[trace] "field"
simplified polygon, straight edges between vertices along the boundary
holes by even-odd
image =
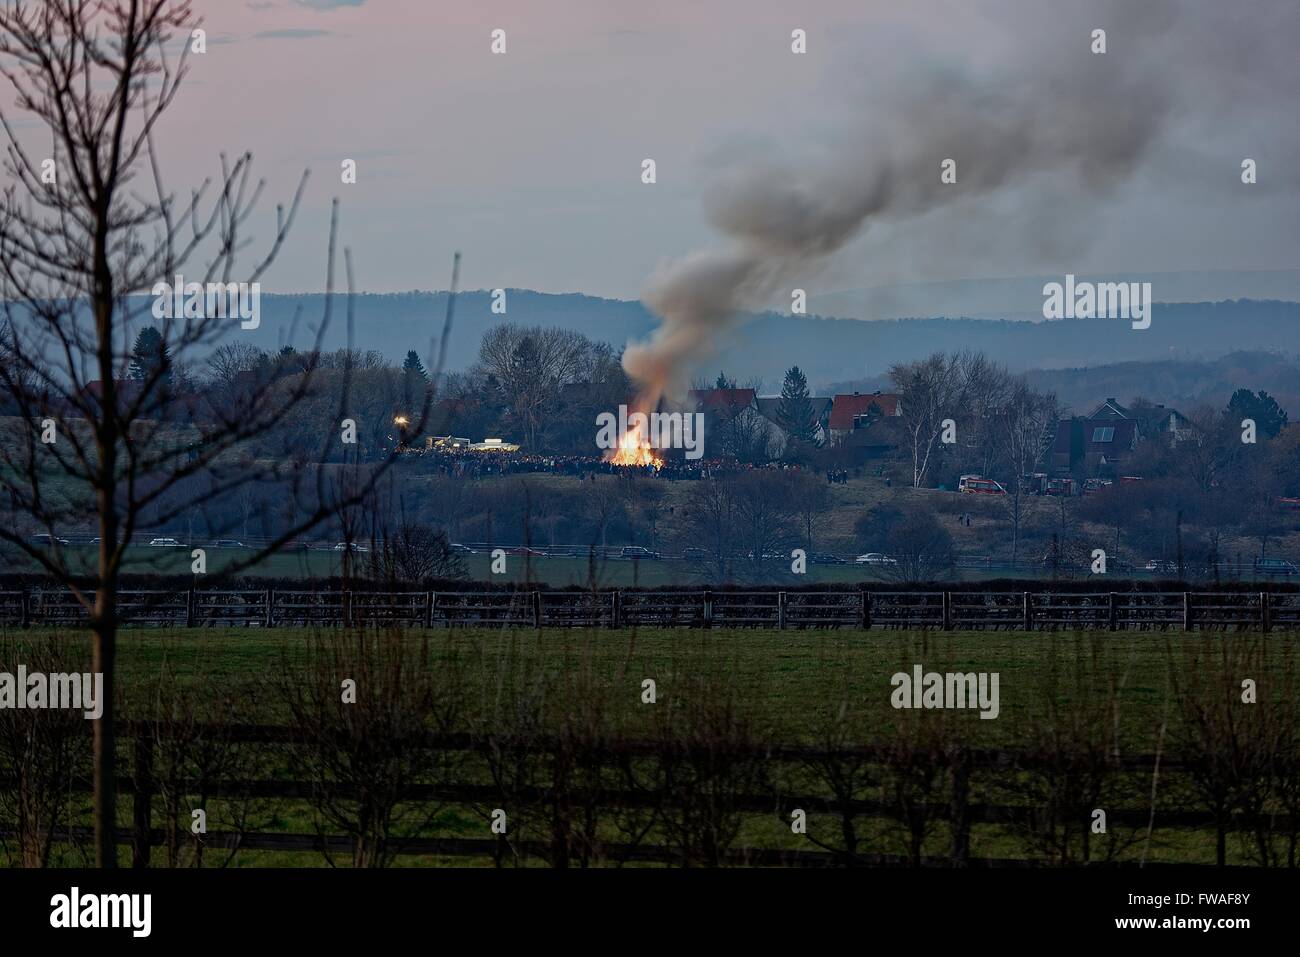
[[[708,576],[696,563],[669,556],[662,560],[642,561],[582,558],[563,556],[527,557],[507,554],[505,573],[493,574],[491,556],[482,551],[461,557],[467,579],[498,584],[536,584],[554,587],[626,587],[700,586],[708,583]],[[789,562],[772,561],[755,570],[744,569],[746,578],[756,584],[838,585],[889,580],[877,567],[851,564],[807,564],[804,574],[792,574]],[[241,573],[244,578],[323,580],[342,576],[344,554],[328,549],[314,549],[274,554]],[[127,575],[191,576],[191,549],[138,546],[128,550],[124,570]],[[1020,579],[1052,578],[1051,569],[1036,563],[1021,563],[1015,570],[996,563],[987,568],[957,567],[947,575],[950,581],[985,581],[1012,577]],[[251,549],[211,548],[206,551],[207,575],[214,576],[254,554]],[[94,547],[73,545],[65,549],[70,570],[79,574],[93,574],[97,557]],[[38,573],[38,564],[25,556],[9,555],[2,568],[11,573]],[[1168,573],[1149,572],[1140,568],[1123,571],[1123,579],[1154,582],[1170,577]],[[1247,567],[1225,575],[1225,579],[1270,580]],[[1060,577],[1087,578],[1087,571],[1061,571]],[[353,555],[353,569],[366,562],[366,553]],[[195,576],[195,585],[202,587],[203,577]]]
[[[692,863],[822,863],[932,863],[997,860],[1057,864],[1108,861],[1295,865],[1300,728],[1294,634],[1252,635],[701,631],[413,631],[401,634],[281,629],[130,631],[120,637],[121,716],[150,722],[152,793],[153,865],[322,866],[324,834],[334,863],[364,865]],[[978,709],[895,709],[891,676],[923,671],[998,673],[997,718],[981,719]],[[0,668],[60,657],[66,669],[88,666],[82,639],[32,630],[0,638]],[[85,826],[88,796],[63,784],[63,822]],[[192,808],[207,810],[210,843],[202,852],[186,830]],[[87,844],[48,841],[50,863],[79,863]],[[84,774],[85,722],[75,721],[68,775]],[[0,779],[12,775],[13,733],[0,734]],[[118,748],[125,775],[142,757],[128,735]],[[124,835],[140,821],[127,794],[118,805]],[[340,687],[348,677],[357,681],[356,703],[341,704]],[[278,738],[232,731],[252,725],[284,729]],[[0,790],[0,820],[13,822],[16,805]],[[497,809],[509,815],[506,836],[490,830]],[[17,863],[20,842],[5,838],[0,853]],[[807,812],[807,834],[791,831],[794,811]],[[1091,832],[1097,808],[1110,815],[1105,833]],[[1254,682],[1257,704],[1241,701],[1245,679]]]

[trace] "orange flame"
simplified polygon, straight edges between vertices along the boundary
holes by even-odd
[[[634,428],[628,430],[621,439],[618,450],[608,457],[613,464],[624,466],[652,466],[657,469],[662,468],[663,460],[654,454],[653,450],[649,443],[641,438],[639,430]]]

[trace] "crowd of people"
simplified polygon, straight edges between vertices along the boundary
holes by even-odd
[[[749,465],[729,460],[692,460],[669,458],[656,465],[617,465],[601,456],[555,455],[542,455],[517,452],[479,451],[460,448],[412,448],[407,451],[407,461],[442,475],[475,479],[485,477],[537,473],[585,478],[601,474],[634,474],[671,481],[704,479],[721,475],[758,470],[798,470],[799,466],[782,463]],[[849,474],[844,472],[844,482]]]

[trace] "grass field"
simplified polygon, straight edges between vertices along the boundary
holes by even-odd
[[[696,563],[674,558],[646,561],[603,559],[592,562],[587,559],[562,556],[528,557],[507,554],[505,573],[493,574],[491,554],[481,552],[461,557],[469,580],[502,584],[532,583],[553,587],[613,587],[704,586],[708,578]],[[767,562],[758,569],[742,568],[740,581],[766,585],[841,585],[889,580],[879,569],[863,565],[807,564],[804,574],[792,574],[789,562]],[[241,573],[245,578],[325,580],[342,575],[344,554],[337,551],[312,549],[275,554]],[[128,549],[124,573],[193,577],[196,587],[204,587],[205,576],[193,576],[190,549],[141,546]],[[1051,578],[1049,568],[1023,565],[1019,570],[964,568],[952,569],[948,581],[983,581],[1008,578]],[[251,549],[210,549],[206,552],[207,574],[212,577],[253,555]],[[70,568],[77,573],[92,575],[97,558],[94,548],[74,545],[66,548]],[[2,569],[9,572],[32,573],[39,571],[35,561],[10,554]],[[1122,572],[1123,580],[1157,581],[1170,576],[1138,569]],[[360,552],[352,556],[352,569],[364,569],[368,554]],[[1062,571],[1061,577],[1088,577],[1081,571],[1074,575]]]
[[[446,769],[403,764],[410,755],[375,754],[376,743],[438,718],[491,744],[485,754],[457,764],[454,781],[488,788],[500,796],[438,806],[427,821],[420,806],[400,801],[393,833],[485,838],[492,808],[510,806],[515,840],[549,840],[555,828],[555,804],[523,799],[537,787],[553,797],[558,766],[535,742],[548,735],[618,750],[621,741],[673,742],[637,772],[651,778],[688,744],[714,755],[707,772],[693,765],[686,801],[702,801],[719,819],[707,842],[770,849],[838,846],[843,822],[827,807],[810,810],[809,836],[793,834],[778,814],[727,809],[736,792],[783,793],[829,793],[835,777],[822,768],[716,759],[733,747],[868,744],[943,754],[959,747],[1006,748],[1064,755],[1055,772],[1011,767],[978,772],[971,783],[972,800],[1022,807],[1030,823],[975,822],[969,833],[972,856],[1050,860],[1081,837],[1060,836],[1062,809],[1101,800],[1121,817],[1201,808],[1201,787],[1193,777],[1166,771],[1154,802],[1150,771],[1083,772],[1077,767],[1111,755],[1196,754],[1241,762],[1241,753],[1272,757],[1298,743],[1296,635],[1069,634],[720,630],[419,630],[388,634],[291,629],[125,631],[118,640],[122,716],[169,720],[172,735],[201,751],[204,743],[176,730],[205,720],[297,726],[306,739],[328,742],[329,767],[309,767],[278,746],[227,746],[218,778],[368,780],[376,788],[406,767],[412,782],[438,780]],[[975,710],[899,710],[891,706],[891,677],[916,665],[937,672],[997,672],[1000,714],[988,721]],[[202,793],[212,827],[295,833],[339,832],[338,819],[311,798],[235,800]],[[1157,827],[1152,835],[1130,821],[1093,840],[1094,857],[1214,863],[1215,828]],[[953,841],[948,823],[883,813],[857,819],[859,851],[944,856]],[[943,764],[854,768],[853,799],[901,803],[950,800]],[[73,667],[89,661],[84,637],[35,631],[0,634],[0,671],[56,641]],[[321,866],[320,852],[240,851],[231,866]],[[1235,818],[1225,829],[1224,860],[1252,864],[1260,857],[1256,833]],[[667,814],[646,823],[643,839],[691,848],[704,838]],[[588,833],[616,843],[643,822],[634,812],[603,811]],[[489,864],[489,860],[407,855],[389,861],[398,866]],[[339,705],[340,681],[357,678],[361,704]],[[1286,789],[1267,792],[1270,814],[1295,796]],[[85,850],[58,845],[52,859],[73,864]],[[1242,679],[1256,682],[1258,704],[1240,702]],[[73,821],[87,819],[84,795],[68,809]],[[1286,835],[1270,835],[1269,853],[1283,854]],[[122,828],[131,826],[131,801],[119,804]],[[155,799],[155,827],[169,807],[165,796]],[[197,758],[183,749],[176,759],[193,772]],[[175,794],[183,811],[201,797]],[[656,701],[645,702],[646,680],[655,682]],[[119,760],[130,767],[130,743],[122,743]],[[220,864],[226,856],[210,850],[203,863]],[[1047,826],[1036,802],[1056,815]],[[0,796],[0,817],[12,809]]]

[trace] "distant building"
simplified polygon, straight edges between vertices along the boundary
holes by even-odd
[[[755,389],[749,388],[742,388],[693,390],[688,393],[689,403],[698,411],[717,415],[725,419],[733,418],[747,409],[757,409]]]
[[[1071,476],[1094,477],[1108,471],[1117,473],[1141,441],[1164,437],[1173,443],[1188,438],[1193,430],[1191,422],[1176,410],[1159,405],[1130,408],[1120,403],[1113,397],[1108,397],[1086,415],[1062,419],[1057,424],[1055,434],[1047,448],[1046,465],[1051,475],[1058,477]]]
[[[833,398],[828,425],[832,443],[837,444],[845,440],[853,431],[867,426],[875,419],[901,416],[900,395],[877,392],[871,393],[838,394]]]

